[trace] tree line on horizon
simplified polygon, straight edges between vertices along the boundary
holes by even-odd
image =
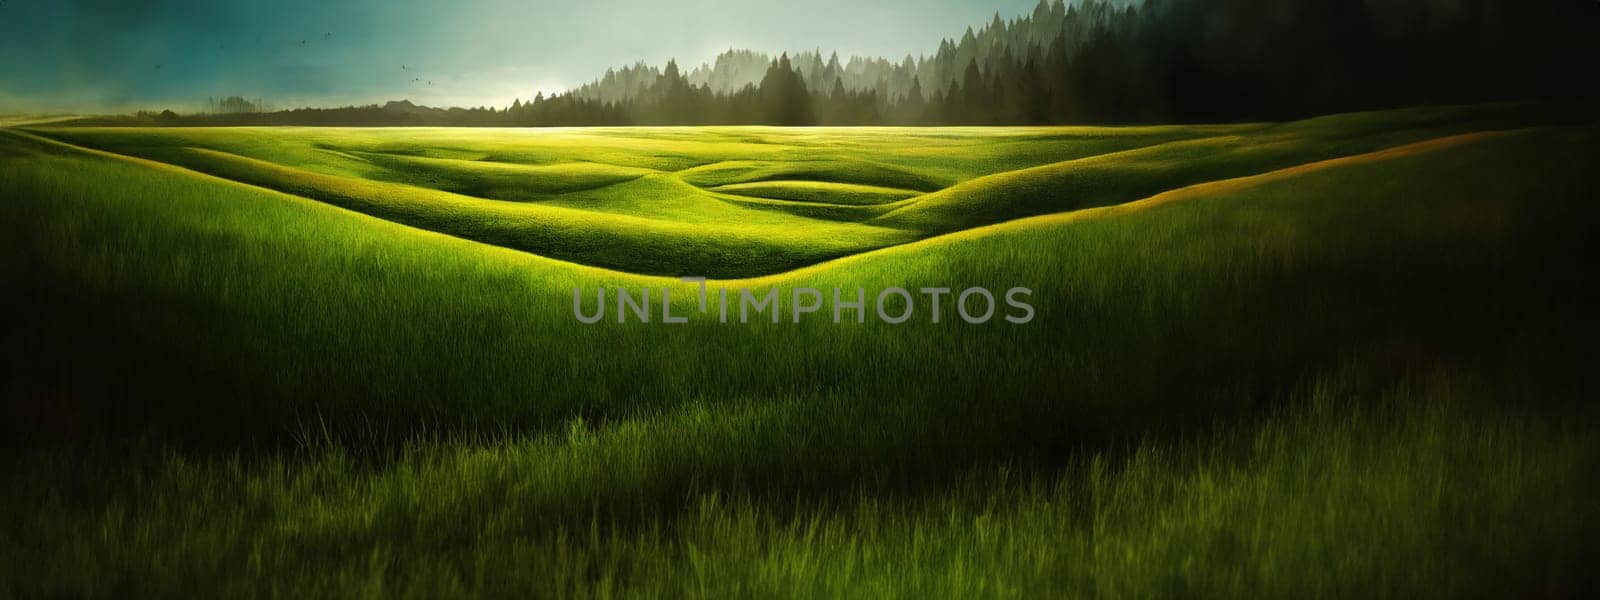
[[[674,60],[659,69],[640,63],[612,71],[570,92],[516,101],[507,108],[435,109],[398,101],[381,106],[181,117],[184,121],[316,124],[437,124],[499,126],[665,125],[990,125],[1188,122],[1295,118],[1336,112],[1418,105],[1506,100],[1568,100],[1585,92],[1586,80],[1571,67],[1594,56],[1600,4],[1585,0],[1308,0],[1290,3],[1265,0],[1145,0],[1133,3],[1098,0],[1041,0],[1030,14],[1006,22],[997,13],[991,23],[942,42],[934,55],[899,60],[853,57],[846,61],[814,51],[774,57],[748,50],[731,50],[685,73]]]

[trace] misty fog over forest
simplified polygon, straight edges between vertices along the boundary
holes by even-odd
[[[267,112],[232,110],[205,115],[143,114],[146,120],[190,124],[434,124],[514,126],[660,124],[893,125],[979,125],[1185,122],[1294,118],[1336,112],[1404,106],[1510,100],[1572,101],[1586,94],[1587,78],[1578,66],[1593,57],[1600,4],[1585,1],[1439,0],[1262,2],[1253,0],[1151,0],[1132,2],[1041,0],[1030,13],[1007,19],[999,15],[941,43],[932,53],[895,58],[840,55],[819,49],[774,55],[749,49],[731,49],[698,66],[633,64],[613,69],[568,92],[515,100],[510,106],[438,109],[401,101],[371,106]]]

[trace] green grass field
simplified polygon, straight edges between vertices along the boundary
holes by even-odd
[[[1569,596],[1593,588],[1600,515],[1588,239],[1595,226],[1596,125],[1558,122],[1524,106],[1478,106],[1339,115],[1292,123],[1122,128],[678,128],[548,129],[87,128],[47,122],[0,130],[0,283],[6,304],[6,446],[0,495],[0,595],[768,597],[1313,596]],[[821,312],[801,322],[577,323],[572,288],[670,288],[676,314],[695,314],[697,288],[677,276],[710,276],[709,289],[1029,286],[1037,316],[1031,323],[833,323]]]

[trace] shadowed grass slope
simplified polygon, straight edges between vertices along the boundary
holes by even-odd
[[[719,192],[763,198],[804,202],[851,205],[870,205],[896,201],[921,195],[916,191],[865,185],[845,184],[815,181],[768,181],[762,182],[722,185],[711,189]]]
[[[1317,161],[1359,154],[1450,135],[1536,122],[1540,119],[1520,116],[1516,107],[1454,107],[1340,115],[1262,128],[1234,135],[1185,140],[979,177],[928,195],[910,199],[869,223],[917,231],[926,235],[956,231],[1017,218],[1128,202],[1164,191],[1194,184],[1261,173]]]
[[[374,178],[401,183],[419,184],[423,187],[483,198],[516,201],[537,201],[572,192],[591,190],[634,180],[657,171],[634,167],[623,167],[591,162],[571,162],[543,165],[529,165],[484,161],[421,157],[365,152],[356,152],[357,156],[386,168]]]
[[[698,186],[715,187],[758,182],[787,181],[809,181],[900,189],[927,192],[944,188],[950,181],[941,181],[903,169],[862,159],[848,160],[807,159],[799,161],[779,162],[755,161],[725,161],[684,171],[681,175],[685,181]]]

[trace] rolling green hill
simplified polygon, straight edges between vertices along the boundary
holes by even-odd
[[[1253,174],[1465,132],[1533,125],[1527,110],[1513,105],[1355,114],[1280,125],[1119,128],[792,129],[751,127],[664,129],[461,131],[438,129],[176,128],[50,128],[33,130],[44,137],[123,155],[136,156],[324,202],[416,227],[568,261],[643,274],[743,277],[769,274],[936,235],[1020,218],[1125,202],[1186,185]]]
[[[1285,124],[1161,128],[412,130],[27,128],[0,130],[0,279],[7,304],[7,483],[0,494],[0,588],[8,595],[426,595],[1021,597],[1069,595],[1569,595],[1591,587],[1600,440],[1593,431],[1587,241],[1594,225],[1595,126],[1550,126],[1524,109],[1497,106],[1363,113]],[[1037,316],[1030,324],[816,319],[741,324],[577,323],[572,288],[670,288],[675,313],[698,316],[696,288],[675,275],[711,275],[708,289],[1030,287]]]

